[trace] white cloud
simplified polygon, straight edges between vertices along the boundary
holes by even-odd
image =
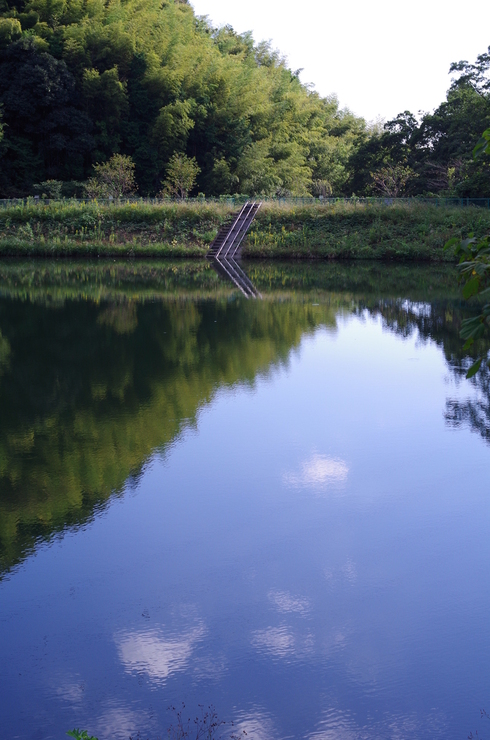
[[[265,629],[254,631],[252,639],[252,645],[261,651],[267,652],[276,657],[284,657],[294,652],[295,648],[295,640],[293,634],[284,626],[278,627],[269,627]]]
[[[127,740],[128,737],[134,736],[143,728],[147,728],[151,721],[145,712],[138,711],[136,712],[125,707],[114,703],[114,706],[109,705],[95,721],[95,725],[92,730],[95,732],[95,736],[101,738],[109,738],[112,740]]]
[[[380,720],[368,726],[359,726],[352,716],[336,708],[325,710],[317,729],[308,736],[308,740],[375,740],[379,738],[391,738],[392,740],[415,739],[420,737],[436,735],[441,737],[448,733],[449,725],[446,719],[434,709],[422,718],[415,714],[409,715],[392,715],[388,713]]]
[[[235,736],[239,737],[243,734],[251,740],[271,740],[278,735],[270,718],[260,710],[256,710],[252,713],[240,714],[234,722],[233,732]]]
[[[310,603],[307,599],[293,596],[288,592],[271,590],[267,596],[277,610],[282,613],[296,613],[305,616],[310,610]]]
[[[161,683],[165,681],[171,673],[182,670],[186,667],[196,644],[200,641],[205,633],[205,628],[201,625],[175,636],[167,637],[157,630],[149,630],[134,632],[125,632],[118,635],[116,639],[120,659],[128,671],[145,672],[151,680]]]
[[[275,658],[285,658],[290,657],[303,658],[314,651],[313,638],[311,634],[301,635],[294,635],[293,632],[284,625],[276,627],[271,627],[253,632],[251,641],[253,646],[261,652],[268,654]]]
[[[338,485],[345,482],[349,473],[349,469],[346,462],[338,458],[334,458],[324,455],[314,454],[301,464],[301,471],[286,473],[284,479],[287,484],[292,486],[301,487],[324,488],[333,485]]]

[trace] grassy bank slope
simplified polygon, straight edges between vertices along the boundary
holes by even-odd
[[[490,211],[474,207],[440,207],[430,204],[405,203],[388,206],[377,204],[296,205],[285,203],[266,203],[262,207],[244,244],[243,256],[254,258],[390,259],[405,260],[448,260],[452,257],[443,252],[443,245],[450,237],[490,231]],[[229,204],[199,202],[154,204],[141,202],[122,204],[81,203],[68,201],[45,205],[32,203],[8,207],[0,211],[0,256],[18,256],[197,257],[204,256],[220,225],[238,210]]]

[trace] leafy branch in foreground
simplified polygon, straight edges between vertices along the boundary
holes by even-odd
[[[88,732],[85,730],[82,731],[78,729],[73,729],[72,731],[68,731],[66,734],[76,740],[97,740],[97,738],[88,735]]]
[[[475,158],[485,153],[490,153],[490,127],[482,133],[482,136],[476,145],[473,150],[473,157]]]
[[[455,254],[460,257],[459,265],[460,281],[463,285],[463,296],[467,300],[474,296],[478,296],[484,302],[480,315],[463,321],[460,335],[465,341],[463,349],[468,350],[473,346],[476,340],[483,338],[490,325],[490,302],[485,303],[485,301],[490,301],[490,235],[477,239],[471,233],[466,240],[451,239],[445,246],[446,250],[455,247]],[[490,128],[484,131],[481,138],[473,149],[473,158],[476,159],[482,155],[490,153]],[[466,378],[471,378],[478,372],[485,358],[489,368],[488,351],[486,357],[479,356],[467,371]],[[478,59],[482,62],[488,60],[482,56]]]
[[[455,252],[460,258],[459,265],[460,281],[463,285],[463,296],[467,300],[477,295],[484,303],[479,315],[463,321],[460,335],[465,341],[463,349],[468,350],[473,346],[476,340],[483,338],[490,325],[490,235],[479,239],[471,235],[468,239],[462,240],[455,238],[451,240],[445,245],[445,249],[455,248]],[[483,356],[479,356],[467,371],[466,377],[471,378],[476,374],[485,360],[490,368],[490,360]]]

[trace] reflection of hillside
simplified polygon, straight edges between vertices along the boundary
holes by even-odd
[[[261,263],[248,264],[245,268],[265,299],[261,301],[237,301],[234,286],[221,282],[208,263],[69,263],[4,263],[0,263],[0,556],[0,572],[13,566],[37,543],[68,526],[83,522],[138,473],[154,450],[164,450],[196,416],[200,407],[211,399],[217,388],[239,382],[252,382],[256,376],[285,359],[304,334],[322,323],[334,326],[337,310],[380,313],[389,329],[405,335],[417,329],[422,338],[431,338],[443,348],[448,362],[457,373],[463,356],[459,330],[465,307],[459,300],[453,267],[438,266],[406,267],[402,265],[303,263],[288,265]],[[460,421],[477,417],[457,409]]]
[[[238,291],[232,284],[219,278],[209,261],[176,262],[164,261],[115,262],[111,261],[89,262],[72,262],[67,260],[58,262],[40,261],[34,262],[0,261],[0,296],[51,304],[76,299],[117,302],[123,300],[142,301],[167,299],[194,300],[225,298]],[[282,263],[275,261],[244,263],[245,271],[264,298],[281,296],[289,298],[336,293],[360,296],[391,296],[409,295],[413,301],[452,296],[456,299],[459,295],[453,265],[423,265],[385,264],[377,262],[308,262]]]
[[[120,491],[128,478],[138,472],[155,449],[165,449],[195,417],[198,410],[220,386],[253,381],[257,373],[266,372],[272,364],[285,360],[303,334],[321,323],[335,323],[334,313],[327,307],[299,303],[240,303],[227,300],[199,302],[187,301],[98,303],[91,301],[65,301],[63,305],[49,306],[49,292],[46,301],[0,300],[0,328],[4,359],[0,372],[0,554],[2,571],[14,565],[40,540],[71,524],[82,522],[114,492]]]

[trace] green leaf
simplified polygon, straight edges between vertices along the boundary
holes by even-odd
[[[469,369],[466,375],[466,378],[469,379],[475,375],[478,371],[479,370],[482,363],[482,358],[479,358]]]
[[[478,275],[469,280],[463,287],[463,295],[465,299],[468,299],[477,293],[480,283],[480,279]]]
[[[477,143],[473,150],[473,157],[475,158],[479,156],[483,153],[487,151],[488,143],[486,139],[482,138],[477,142]]]
[[[475,339],[482,335],[484,332],[485,327],[480,316],[469,319],[467,319],[462,322],[460,334],[461,338],[466,340],[471,338]]]
[[[448,240],[444,246],[444,250],[447,250],[460,245],[461,241],[462,240],[458,237],[453,237],[449,240]]]
[[[482,136],[477,143],[473,150],[473,157],[475,158],[483,153],[490,152],[490,129],[486,129],[482,134]]]
[[[473,338],[469,338],[465,343],[463,347],[463,351],[466,351],[471,348],[471,347],[474,343],[474,339]]]

